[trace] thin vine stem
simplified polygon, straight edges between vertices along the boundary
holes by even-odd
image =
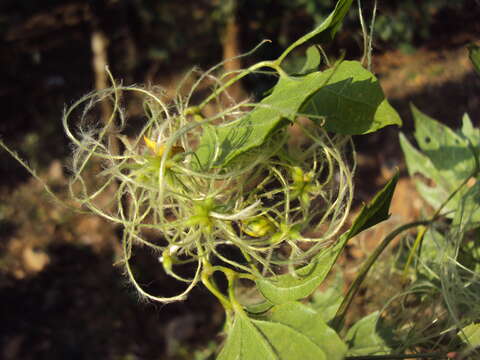
[[[417,226],[429,224],[432,220],[420,221],[410,223],[400,226],[387,235],[381,243],[370,256],[361,268],[356,278],[350,286],[332,322],[332,327],[338,332],[342,329],[347,311],[350,306],[362,283],[366,277],[370,269],[384,250],[396,236],[409,229]]]

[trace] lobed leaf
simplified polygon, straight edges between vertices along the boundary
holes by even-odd
[[[400,136],[400,144],[404,153],[408,170],[411,176],[418,174],[433,181],[429,183],[416,179],[416,184],[418,191],[427,202],[435,208],[439,208],[463,182],[475,172],[477,165],[477,159],[480,148],[480,133],[479,129],[474,128],[468,115],[464,116],[462,128],[458,133],[423,113],[412,105],[412,111],[415,122],[415,138],[421,151],[414,148],[402,133]],[[454,212],[458,209],[467,209],[469,221],[480,221],[480,186],[477,180],[472,187],[460,190],[446,205],[445,209],[448,217],[454,217]]]

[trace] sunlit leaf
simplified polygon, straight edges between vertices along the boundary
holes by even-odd
[[[217,360],[250,360],[267,359],[290,360],[304,359],[319,360],[342,360],[346,351],[346,346],[335,331],[328,327],[318,312],[299,303],[290,303],[274,307],[268,316],[256,319],[250,318],[245,313],[236,313],[233,323],[233,327]]]
[[[321,310],[312,308],[298,302],[291,302],[284,304],[275,306],[272,310],[268,320],[273,322],[277,322],[290,327],[309,338],[313,342],[323,350],[326,355],[328,360],[339,360],[343,359],[347,349],[345,344],[334,330],[328,326],[324,318],[325,316]]]
[[[461,329],[458,334],[462,339],[465,343],[472,347],[480,347],[480,325],[479,323],[475,324],[473,323],[468,325]]]
[[[308,113],[315,117],[324,117],[326,121],[325,126],[327,130],[347,134],[363,134],[377,130],[388,125],[400,125],[401,121],[397,113],[386,101],[376,78],[357,61],[344,61],[323,72],[315,72],[302,76],[294,77],[282,76],[274,88],[272,93],[261,101],[257,107],[241,119],[231,124],[220,127],[209,127],[202,137],[196,154],[202,165],[207,167],[225,165],[236,157],[252,149],[263,145],[274,131],[293,122],[299,113]]]
[[[478,129],[474,128],[468,116],[464,116],[462,128],[458,133],[430,117],[422,113],[412,105],[412,110],[415,121],[415,135],[420,151],[412,146],[403,134],[400,135],[400,144],[404,153],[408,170],[410,175],[420,174],[423,178],[432,180],[428,182],[420,179],[416,179],[416,185],[419,192],[428,203],[435,208],[441,206],[458,187],[476,171],[478,151],[479,153],[480,134]],[[444,212],[449,217],[459,217],[459,221],[465,221],[465,215],[469,216],[467,221],[480,221],[480,187],[477,175],[477,179],[472,178],[470,185],[462,189],[445,205]],[[462,209],[463,214],[455,213],[456,209]]]

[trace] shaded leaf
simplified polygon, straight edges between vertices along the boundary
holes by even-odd
[[[478,74],[480,74],[480,47],[477,45],[473,44],[469,44],[467,47],[469,52],[469,57],[474,67]]]
[[[273,307],[273,304],[268,301],[264,301],[264,302],[249,305],[245,306],[245,310],[250,314],[257,315],[255,314],[260,314],[264,313],[269,310]]]
[[[228,337],[224,346],[216,360],[247,360],[260,359],[273,360],[280,359],[272,346],[263,335],[252,323],[248,317],[242,314],[236,314],[232,327],[228,334]]]
[[[385,98],[383,91],[374,75],[358,62],[354,61],[344,61],[341,66],[324,71],[330,75],[327,83],[314,94],[300,109],[301,113],[325,117],[325,128],[329,131],[342,134],[355,135],[368,133],[376,131],[388,125],[402,125],[401,119],[398,114],[391,106]]]
[[[438,271],[438,260],[444,257],[446,252],[449,251],[449,245],[444,235],[432,228],[428,228],[425,233],[421,245],[421,250],[419,253],[419,260],[422,266],[417,266],[416,270],[419,274],[432,281],[435,281],[438,277],[436,271]]]
[[[345,340],[349,348],[348,353],[349,356],[376,355],[386,354],[390,352],[390,349],[387,344],[386,339],[391,338],[391,334],[387,331],[378,327],[379,312],[377,311],[357,321],[348,331],[345,337]]]
[[[384,188],[377,193],[370,203],[365,205],[355,220],[351,228],[348,232],[348,238],[351,238],[361,232],[389,218],[389,208],[399,176],[398,171],[392,178],[384,187]]]
[[[319,290],[315,291],[311,299],[311,305],[322,317],[324,321],[328,323],[333,319],[343,300],[343,290],[344,282],[341,273],[337,273],[335,278],[331,285],[329,284],[328,288],[321,291]]]
[[[328,274],[342,250],[344,245],[348,239],[346,236],[342,236],[338,243],[321,252],[313,259],[311,263],[297,270],[296,275],[290,274],[285,274],[277,276],[273,278],[264,278],[256,280],[257,287],[264,297],[271,302],[275,304],[280,304],[304,298],[311,294],[323,281]]]
[[[365,206],[355,220],[350,230],[343,234],[335,244],[316,255],[309,264],[297,270],[296,274],[285,274],[270,278],[264,278],[256,280],[256,284],[258,289],[267,300],[275,304],[280,304],[304,298],[312,293],[323,281],[330,271],[347,242],[351,238],[360,232],[388,218],[389,217],[388,210],[398,178],[397,173],[374,198],[369,204]]]

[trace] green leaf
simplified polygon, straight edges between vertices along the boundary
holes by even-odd
[[[448,127],[421,112],[412,105],[412,111],[415,122],[415,137],[419,146],[425,154],[432,162],[436,169],[440,171],[444,177],[448,178],[450,183],[459,182],[463,181],[466,177],[471,175],[475,168],[475,162],[468,141]]]
[[[470,141],[471,145],[476,149],[477,153],[480,152],[480,129],[478,128],[474,128],[471,120],[468,114],[466,113],[465,113],[462,119],[462,124],[461,133],[464,137]]]
[[[216,360],[250,360],[267,359],[290,360],[304,359],[319,360],[341,360],[346,352],[346,346],[335,331],[326,325],[319,313],[299,303],[291,303],[275,307],[268,316],[261,319],[251,319],[243,313],[236,313],[232,329],[229,334],[226,343]]]
[[[308,74],[308,73],[316,71],[320,65],[321,61],[321,55],[317,47],[315,46],[311,46],[307,49],[306,54],[306,60],[304,65],[299,74]]]
[[[370,203],[364,206],[351,227],[347,234],[348,238],[351,238],[361,232],[389,218],[389,208],[399,176],[397,172],[389,182],[385,185],[383,189],[377,193]]]
[[[300,109],[301,113],[324,117],[326,121],[325,128],[329,131],[337,133],[352,135],[364,134],[376,131],[388,125],[402,125],[401,119],[398,114],[387,101],[376,77],[358,62],[354,61],[344,61],[340,66],[325,71],[329,76],[328,82],[315,93]]]
[[[428,203],[435,208],[441,206],[454,191],[469,177],[476,171],[476,157],[479,151],[480,135],[479,130],[474,128],[468,116],[464,116],[462,128],[458,133],[453,130],[421,112],[412,105],[412,111],[415,121],[415,137],[421,151],[416,150],[408,141],[404,135],[400,134],[400,144],[405,155],[406,162],[409,173],[412,177],[416,174],[421,174],[424,178],[433,180],[433,185],[416,178],[416,186],[419,192]],[[464,213],[468,212],[468,221],[480,221],[480,195],[477,175],[476,184],[470,188],[466,187],[460,191],[444,207],[447,216],[453,218],[457,216],[462,223],[465,219],[464,214],[455,214],[456,209],[461,209]]]
[[[296,274],[285,274],[277,276],[273,278],[264,278],[256,280],[257,287],[263,296],[269,301],[275,304],[280,304],[304,298],[311,294],[323,281],[329,273],[345,244],[348,239],[344,234],[339,241],[334,245],[318,254],[309,264],[297,270]]]
[[[339,29],[345,16],[348,12],[352,4],[353,0],[339,0],[336,5],[334,11],[315,29],[301,38],[302,43],[308,41],[312,39],[319,42],[328,42],[332,40]]]
[[[355,220],[350,230],[343,234],[339,239],[336,244],[322,251],[312,259],[309,264],[297,270],[296,274],[285,274],[270,278],[264,278],[256,280],[256,284],[258,289],[267,300],[275,304],[280,304],[304,298],[311,294],[323,281],[330,271],[347,242],[351,238],[360,232],[388,218],[389,216],[388,212],[395,186],[398,180],[398,174],[396,174],[374,198],[369,204],[365,206]]]
[[[328,360],[342,360],[347,350],[346,344],[342,341],[337,333],[333,329],[329,327],[324,319],[324,314],[317,310],[298,302],[291,302],[284,304],[275,306],[268,317],[269,321],[283,324],[295,330],[309,338],[313,342],[323,350],[326,355]]]
[[[378,328],[379,312],[377,311],[357,321],[348,331],[345,337],[346,342],[349,347],[348,354],[350,356],[375,355],[380,355],[389,353],[391,349],[387,346],[386,339],[392,338],[387,330]]]
[[[274,305],[268,301],[264,301],[259,303],[245,306],[245,310],[250,314],[255,315],[264,313],[271,309]]]
[[[397,114],[384,98],[383,93],[374,76],[362,67],[360,63],[355,61],[343,61],[334,67],[323,72],[316,72],[298,77],[282,76],[274,88],[272,93],[261,101],[257,107],[238,121],[221,127],[208,126],[202,137],[196,154],[203,167],[220,166],[225,165],[236,157],[252,149],[263,145],[275,130],[294,121],[300,110],[315,116],[327,116],[326,129],[347,134],[360,134],[375,131],[385,126],[394,124],[400,125],[401,121]],[[316,94],[325,99],[325,103],[316,101],[308,101]],[[374,94],[374,100],[369,100],[369,94]]]
[[[324,321],[328,323],[333,319],[343,300],[343,291],[344,283],[343,278],[340,272],[337,273],[333,282],[329,285],[327,289],[321,290],[323,291],[318,290],[314,292],[310,303],[312,307],[321,315]]]
[[[480,74],[480,47],[477,45],[473,44],[469,44],[467,47],[469,51],[469,57],[474,67],[478,74]]]
[[[228,337],[224,346],[216,360],[241,360],[260,359],[273,360],[280,359],[272,346],[259,330],[255,327],[247,316],[243,314],[236,314],[233,323],[232,327],[228,334]]]
[[[279,57],[278,61],[280,62],[293,50],[299,46],[311,40],[318,42],[328,42],[332,40],[339,29],[345,16],[349,10],[351,6],[353,0],[339,0],[336,5],[332,13],[318,26],[313,30],[300,38],[287,48],[287,50]]]
[[[409,143],[404,134],[400,133],[400,145],[404,154],[409,174],[412,176],[417,173],[422,175],[435,181],[437,184],[443,181],[442,175],[440,173],[435,167],[428,157],[424,155]],[[447,198],[449,193],[440,187],[434,188],[428,186],[424,183],[420,181],[416,181],[417,188],[426,201],[436,208],[440,206],[442,202],[442,200]],[[441,191],[441,196],[437,195],[440,193]]]
[[[419,266],[415,267],[418,274],[432,281],[436,280],[437,273],[439,265],[439,259],[444,258],[449,250],[449,244],[444,234],[441,233],[432,228],[428,228],[425,233],[421,245],[421,251],[419,251]]]
[[[478,323],[476,324],[472,323],[461,329],[458,334],[463,341],[467,344],[472,347],[480,347],[480,324]]]

